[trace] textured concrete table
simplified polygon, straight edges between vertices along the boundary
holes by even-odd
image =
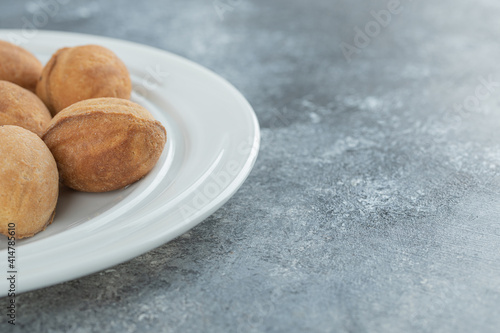
[[[253,172],[238,193],[222,208],[195,229],[168,244],[117,267],[70,282],[18,296],[18,324],[14,330],[1,319],[0,332],[468,332],[500,332],[500,76],[498,72],[500,4],[492,0],[462,1],[415,1],[281,0],[105,1],[61,0],[46,22],[39,18],[40,28],[98,34],[147,44],[177,53],[213,69],[238,87],[254,106],[262,128],[262,148]],[[3,1],[0,8],[0,28],[21,28],[41,10],[37,1]]]

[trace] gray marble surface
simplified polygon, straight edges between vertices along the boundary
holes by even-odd
[[[241,90],[256,110],[262,129],[262,148],[254,170],[237,194],[211,217],[185,235],[136,259],[94,275],[18,296],[18,326],[8,326],[2,313],[0,332],[412,332],[500,332],[500,76],[498,72],[500,17],[500,3],[493,0],[461,1],[402,1],[399,7],[392,1],[366,0],[277,0],[107,1],[59,0],[60,6],[40,28],[103,35],[151,45],[182,55],[219,73]],[[1,1],[0,28],[21,28],[40,11],[39,4],[57,0]]]

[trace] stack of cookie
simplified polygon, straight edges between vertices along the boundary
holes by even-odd
[[[166,142],[166,129],[143,107],[129,100],[132,88],[129,72],[123,62],[111,51],[101,46],[89,45],[59,49],[44,67],[33,54],[22,48],[0,40],[0,233],[7,235],[9,225],[16,224],[16,238],[30,237],[43,230],[52,222],[59,193],[59,182],[77,191],[102,192],[120,189],[143,178],[158,161]]]

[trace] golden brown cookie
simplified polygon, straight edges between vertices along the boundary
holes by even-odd
[[[142,178],[151,170],[158,160],[166,142],[166,130],[145,108],[128,100],[113,98],[99,98],[82,101],[74,104],[58,113],[52,120],[42,138],[53,154],[57,162],[62,182],[69,187],[80,191],[91,192],[104,192],[122,188]]]
[[[53,115],[65,108],[77,102],[88,99],[102,97],[113,97],[126,99],[130,98],[132,87],[129,73],[123,62],[111,51],[101,46],[93,45],[86,45],[70,48],[64,48],[57,51],[43,69],[36,91],[38,95],[47,106]]]
[[[58,171],[55,160],[46,145],[36,134],[17,126],[4,125],[0,127],[0,233],[8,235],[10,225],[15,224],[15,235],[16,239],[32,236],[43,230],[52,222],[58,197],[59,185]]]
[[[14,125],[22,127],[31,131],[40,136],[41,136],[51,119],[51,115],[49,111],[40,99],[33,93],[17,85],[10,82],[0,80],[0,125]]]
[[[0,79],[14,83],[35,93],[37,83],[43,67],[39,60],[31,53],[23,48],[5,41],[0,40]]]

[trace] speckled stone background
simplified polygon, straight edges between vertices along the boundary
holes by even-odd
[[[238,87],[254,107],[262,128],[262,149],[253,171],[238,193],[216,213],[187,234],[147,254],[103,272],[18,296],[18,325],[13,329],[1,315],[0,332],[7,332],[339,332],[500,332],[500,80],[498,60],[500,56],[500,2],[493,0],[459,1],[401,1],[401,7],[391,7],[391,1],[367,0],[278,0],[106,1],[60,0],[61,6],[42,29],[71,31],[108,36],[155,46],[189,58],[217,72]],[[3,1],[0,5],[0,28],[20,28],[49,0]],[[375,24],[371,11],[394,9],[390,17],[378,17],[385,25]],[[370,36],[363,37],[357,29],[369,29]],[[352,52],[346,60],[341,47]]]

